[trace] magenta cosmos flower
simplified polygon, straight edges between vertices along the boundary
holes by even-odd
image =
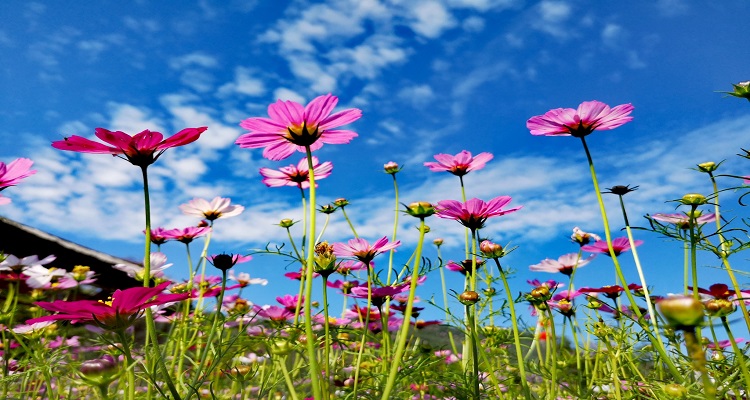
[[[438,217],[446,219],[451,219],[456,220],[469,229],[474,230],[482,228],[486,220],[491,217],[500,216],[519,210],[521,206],[509,209],[502,209],[513,199],[509,196],[499,196],[487,202],[476,198],[471,199],[464,203],[453,200],[444,200],[439,202],[436,208]]]
[[[194,238],[202,236],[208,233],[212,229],[209,227],[196,227],[192,226],[192,227],[181,228],[177,228],[166,230],[162,232],[162,236],[168,240],[174,240],[182,242],[187,244],[191,242]]]
[[[598,101],[588,101],[580,104],[578,109],[564,108],[553,109],[542,115],[534,116],[527,121],[527,127],[532,135],[549,136],[565,136],[584,137],[596,130],[608,130],[616,128],[634,119],[630,114],[634,108],[631,104],[624,104],[611,108],[607,105]]]
[[[364,239],[358,238],[349,240],[348,244],[340,243],[333,243],[333,251],[336,256],[343,257],[353,257],[358,259],[365,265],[370,265],[370,263],[377,255],[395,248],[401,244],[401,241],[389,242],[386,236],[384,236],[372,245]]]
[[[132,164],[143,168],[154,163],[166,149],[191,143],[197,140],[207,127],[185,128],[167,139],[159,132],[145,130],[133,136],[120,131],[112,131],[102,128],[95,128],[95,135],[100,139],[113,146],[109,146],[75,135],[52,143],[53,148],[84,153],[109,154],[125,158]]]
[[[576,268],[582,267],[589,263],[595,256],[595,254],[585,259],[581,259],[578,253],[571,253],[560,256],[557,260],[547,259],[543,260],[538,264],[532,265],[528,268],[532,271],[556,273],[559,272],[565,275],[570,276]]]
[[[19,158],[7,164],[0,162],[0,192],[6,188],[15,185],[23,179],[36,173],[36,170],[29,170],[33,164],[32,160],[24,158]],[[12,201],[6,197],[0,196],[0,205],[8,204]]]
[[[239,205],[232,205],[229,198],[216,197],[210,201],[200,198],[195,198],[185,204],[179,206],[180,210],[185,214],[199,217],[211,221],[221,218],[226,218],[236,216],[240,214],[244,211],[244,207]]]
[[[610,256],[609,248],[607,242],[602,240],[600,240],[591,245],[582,246],[581,250],[592,253],[601,253]],[[621,237],[613,240],[612,242],[612,246],[615,256],[619,256],[623,252],[630,250],[631,248],[628,237]],[[635,246],[639,246],[644,242],[641,240],[634,240]]]
[[[479,154],[473,158],[470,152],[464,150],[454,156],[447,154],[437,154],[433,156],[438,162],[426,162],[423,164],[432,171],[436,172],[447,171],[459,177],[465,175],[470,171],[477,170],[484,168],[487,162],[494,158],[491,153],[484,152]]]
[[[290,165],[286,167],[282,167],[278,170],[274,170],[269,168],[260,168],[260,174],[265,178],[261,181],[267,186],[272,187],[295,186],[304,189],[310,188],[309,179],[309,167],[307,157],[305,157],[296,165]],[[321,164],[317,157],[312,157],[313,170],[316,180],[322,179],[327,177],[331,174],[333,167],[332,163],[327,161]]]
[[[243,148],[264,148],[263,156],[271,160],[282,160],[292,155],[295,151],[306,152],[306,146],[313,150],[318,150],[324,144],[347,144],[358,134],[349,130],[337,130],[333,129],[350,123],[359,119],[362,114],[360,109],[349,109],[330,115],[338,102],[338,97],[329,94],[316,97],[305,107],[293,101],[285,101],[279,100],[268,107],[269,118],[256,117],[247,119],[241,122],[240,126],[250,131],[237,139],[236,144]]]
[[[153,306],[184,300],[188,298],[190,294],[166,294],[162,293],[170,283],[166,282],[151,288],[139,287],[115,291],[110,300],[106,303],[90,300],[41,302],[34,303],[47,311],[59,312],[57,314],[35,318],[26,321],[27,325],[39,322],[58,320],[69,320],[73,322],[89,322],[93,321],[109,329],[124,328],[131,325],[135,319],[139,316],[141,311]]]

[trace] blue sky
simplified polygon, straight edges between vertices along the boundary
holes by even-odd
[[[2,194],[14,201],[0,210],[3,215],[114,255],[138,259],[141,253],[142,201],[139,170],[124,161],[104,156],[64,153],[50,148],[50,142],[74,134],[91,137],[96,126],[133,133],[149,129],[171,134],[185,127],[206,126],[210,128],[197,143],[169,151],[150,169],[155,226],[180,227],[195,223],[176,208],[194,197],[229,197],[248,208],[242,216],[217,222],[212,251],[242,252],[284,240],[284,232],[274,224],[282,218],[299,216],[299,192],[292,188],[265,188],[257,169],[296,164],[301,155],[277,163],[262,159],[260,150],[240,149],[232,143],[243,133],[238,121],[253,116],[265,116],[267,105],[279,98],[305,102],[328,91],[340,97],[340,108],[362,108],[363,118],[349,126],[361,135],[347,146],[326,146],[315,155],[334,164],[333,176],[320,183],[321,204],[343,196],[353,203],[347,210],[363,237],[373,240],[392,232],[392,179],[382,172],[382,165],[391,160],[407,166],[398,176],[404,201],[459,199],[458,179],[448,173],[436,174],[421,165],[436,153],[491,152],[496,156],[484,169],[466,176],[469,197],[489,198],[509,194],[524,210],[490,222],[486,233],[498,241],[520,246],[505,262],[519,273],[512,283],[514,291],[526,290],[524,279],[557,277],[528,272],[528,265],[577,250],[566,240],[574,226],[601,234],[601,224],[583,152],[578,139],[532,137],[524,125],[529,117],[560,107],[574,107],[586,100],[635,105],[633,122],[610,132],[597,132],[588,138],[604,188],[622,183],[641,186],[626,197],[631,221],[643,225],[642,214],[673,211],[665,201],[710,189],[706,176],[689,169],[699,162],[727,160],[720,171],[746,175],[748,163],[735,155],[750,142],[750,103],[715,93],[748,78],[747,27],[736,17],[750,12],[750,4],[739,0],[705,3],[674,0],[625,2],[477,0],[340,0],[325,2],[295,1],[73,2],[63,3],[7,1],[0,4],[6,22],[0,29],[0,119],[0,161],[31,157],[39,173]],[[680,245],[641,231],[644,268],[657,293],[679,291],[683,255]],[[258,303],[295,287],[280,277],[285,263],[259,257],[239,269],[272,281],[268,287],[258,289]],[[462,229],[456,223],[432,219],[430,238],[446,237],[445,259],[463,259]],[[613,283],[611,264],[602,257],[580,270],[578,283],[596,286]],[[352,237],[340,214],[335,214],[326,236],[332,243]],[[411,253],[416,238],[415,221],[402,217],[403,256]],[[184,275],[184,256],[179,245],[166,245],[175,278]],[[702,263],[703,276],[728,281],[709,256]],[[723,200],[734,216],[748,213],[727,194]],[[609,208],[614,229],[623,227],[614,201]],[[420,295],[429,299],[438,279],[435,275]],[[635,278],[630,258],[626,260],[628,276]],[[748,270],[741,255],[736,268]]]

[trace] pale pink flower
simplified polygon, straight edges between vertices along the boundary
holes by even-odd
[[[538,264],[532,265],[528,268],[532,271],[556,273],[559,272],[565,275],[570,276],[575,269],[587,265],[596,255],[592,255],[585,259],[581,259],[577,253],[570,253],[560,256],[557,260],[547,259],[543,260]]]
[[[39,265],[33,265],[23,270],[22,274],[28,278],[24,281],[29,287],[38,289],[49,285],[53,279],[58,279],[66,274],[66,270],[54,268],[49,269]]]
[[[162,232],[163,237],[167,238],[169,240],[174,240],[179,241],[186,244],[191,242],[194,238],[202,236],[207,234],[211,229],[210,227],[196,227],[191,227],[170,229]]]
[[[295,186],[304,189],[310,188],[309,179],[309,167],[307,157],[305,157],[296,165],[290,165],[276,170],[269,168],[260,168],[260,174],[265,178],[261,181],[267,186],[272,187]],[[328,161],[321,164],[317,157],[312,157],[313,170],[316,180],[322,179],[330,176],[334,165]]]
[[[553,109],[542,115],[534,116],[527,121],[527,127],[532,135],[551,136],[565,136],[584,137],[596,130],[610,130],[618,127],[634,119],[630,114],[634,108],[631,104],[624,104],[611,108],[607,105],[598,101],[588,101],[580,104],[578,109],[564,108]]]
[[[582,246],[581,250],[588,252],[595,253],[601,253],[610,256],[610,254],[607,242],[600,240],[591,245]],[[613,240],[612,245],[615,256],[619,256],[623,252],[630,250],[631,248],[628,237],[621,237]],[[641,240],[634,240],[635,247],[640,245],[644,242]]]
[[[658,213],[652,215],[651,218],[655,220],[675,225],[677,228],[684,229],[690,229],[690,217],[684,213],[674,213],[670,214]],[[697,225],[702,225],[716,220],[716,214],[712,213],[698,215],[694,220]]]
[[[428,167],[431,171],[437,172],[446,171],[458,176],[462,176],[473,170],[478,170],[484,168],[487,162],[494,158],[491,153],[483,152],[474,157],[470,152],[463,150],[454,156],[447,154],[437,154],[433,156],[438,162],[425,162],[424,165]]]
[[[482,228],[486,220],[491,217],[500,216],[519,210],[521,206],[509,209],[502,209],[513,199],[509,196],[499,196],[487,202],[476,198],[471,199],[464,203],[453,200],[444,200],[439,202],[436,208],[438,217],[446,219],[452,219],[457,221],[468,228],[474,230]]]
[[[24,158],[19,158],[7,164],[0,162],[0,191],[1,191],[8,187],[15,185],[23,179],[28,177],[36,173],[36,170],[29,170],[33,164],[32,160]],[[0,196],[0,205],[8,204],[12,201],[6,197]]]
[[[172,263],[167,263],[167,257],[164,253],[158,252],[151,252],[149,257],[150,261],[150,273],[152,278],[162,278],[164,275],[164,270],[172,266]],[[116,264],[112,267],[125,273],[132,278],[137,278],[143,281],[144,267],[139,265],[125,264]]]
[[[179,207],[184,214],[194,216],[211,221],[221,218],[226,218],[236,216],[243,212],[244,207],[239,205],[232,205],[229,198],[216,197],[210,202],[201,198],[195,198],[185,204],[180,205]]]
[[[124,158],[134,165],[144,168],[156,161],[166,149],[191,143],[197,140],[208,127],[186,128],[166,139],[163,138],[163,133],[146,130],[132,136],[120,131],[112,131],[102,128],[95,128],[95,136],[112,146],[108,146],[76,135],[51,143],[55,149],[86,153],[105,154],[110,154]]]
[[[593,233],[586,232],[582,230],[578,227],[574,227],[573,232],[571,236],[571,240],[576,243],[577,243],[581,246],[589,244],[592,241],[596,241],[601,240],[601,237]]]
[[[335,255],[341,257],[352,257],[356,258],[366,265],[370,265],[370,263],[377,255],[395,248],[401,244],[401,241],[389,242],[386,236],[384,236],[372,245],[364,239],[358,238],[349,240],[348,244],[340,243],[333,243],[333,250]]]
[[[12,330],[14,333],[22,335],[32,334],[44,331],[47,328],[55,322],[53,321],[45,321],[43,322],[38,322],[31,324],[19,324],[15,326]]]
[[[228,279],[238,282],[239,287],[243,288],[249,285],[257,284],[262,286],[266,286],[268,284],[268,280],[261,278],[252,278],[248,273],[244,272],[235,275],[233,270],[229,270]]]
[[[350,123],[359,119],[363,113],[358,109],[349,109],[330,115],[338,102],[338,97],[328,94],[313,99],[305,108],[300,104],[293,101],[285,101],[279,100],[268,107],[269,118],[256,117],[247,119],[241,122],[240,126],[250,131],[237,139],[236,144],[243,148],[264,148],[263,156],[271,160],[282,160],[292,155],[295,151],[306,152],[306,147],[313,151],[321,148],[323,144],[347,144],[358,134],[349,130],[337,130],[333,129]]]
[[[48,264],[52,262],[57,258],[53,255],[48,256],[45,258],[40,260],[37,255],[33,255],[21,258],[19,258],[9,253],[4,260],[0,264],[0,271],[22,271],[32,266],[40,266]]]

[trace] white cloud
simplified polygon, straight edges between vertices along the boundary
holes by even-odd
[[[622,45],[625,38],[625,31],[619,24],[607,23],[604,28],[601,35],[603,43],[608,46],[614,48],[618,48]]]
[[[570,31],[570,27],[568,23],[568,19],[572,11],[571,6],[567,3],[562,1],[548,0],[544,0],[536,6],[537,17],[533,19],[532,26],[538,30],[559,38],[564,38],[568,36]]]
[[[217,94],[220,96],[224,96],[235,93],[250,96],[260,96],[266,94],[266,89],[263,80],[252,76],[254,71],[244,67],[237,67],[235,70],[235,75],[234,80],[221,86],[218,90]]]
[[[327,54],[328,58],[334,62],[333,70],[340,74],[349,73],[361,78],[371,79],[376,78],[383,69],[390,65],[404,62],[408,54],[408,50],[399,47],[400,40],[393,36],[375,35],[370,37],[363,43],[357,46],[350,48],[340,48],[334,49]]]
[[[410,11],[412,19],[410,26],[416,33],[425,37],[432,39],[436,38],[442,34],[445,30],[452,28],[457,23],[447,8],[442,3],[429,1],[422,1],[413,5]]]
[[[434,99],[435,95],[431,87],[425,83],[421,85],[417,85],[405,87],[398,92],[398,96],[402,101],[411,103],[415,107],[419,108],[423,107],[429,103]]]
[[[163,121],[156,117],[151,116],[151,111],[145,108],[128,104],[116,103],[108,103],[107,107],[111,117],[111,121],[106,129],[113,130],[117,130],[125,132],[131,135],[138,133],[144,130],[148,130],[161,132],[167,136],[171,135],[165,128]]]
[[[286,101],[287,100],[294,101],[301,104],[305,104],[305,98],[297,92],[292,90],[288,88],[280,87],[282,88],[277,88],[274,92],[273,98],[277,100],[282,100]]]
[[[481,32],[485,27],[485,20],[482,18],[476,16],[472,16],[465,19],[462,24],[463,29],[469,32]]]
[[[192,66],[196,66],[206,68],[213,68],[219,65],[216,58],[203,52],[198,52],[194,52],[170,59],[169,64],[172,69],[180,70],[181,69]]]

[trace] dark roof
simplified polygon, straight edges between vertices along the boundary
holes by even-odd
[[[6,254],[11,254],[20,258],[36,254],[40,259],[52,255],[56,256],[56,260],[47,266],[52,266],[70,271],[74,266],[79,265],[89,266],[97,275],[96,286],[102,288],[101,295],[106,298],[116,289],[123,289],[141,285],[140,283],[123,272],[111,267],[116,264],[124,264],[134,266],[140,266],[140,264],[97,251],[80,245],[32,227],[27,226],[0,216],[0,251]]]

